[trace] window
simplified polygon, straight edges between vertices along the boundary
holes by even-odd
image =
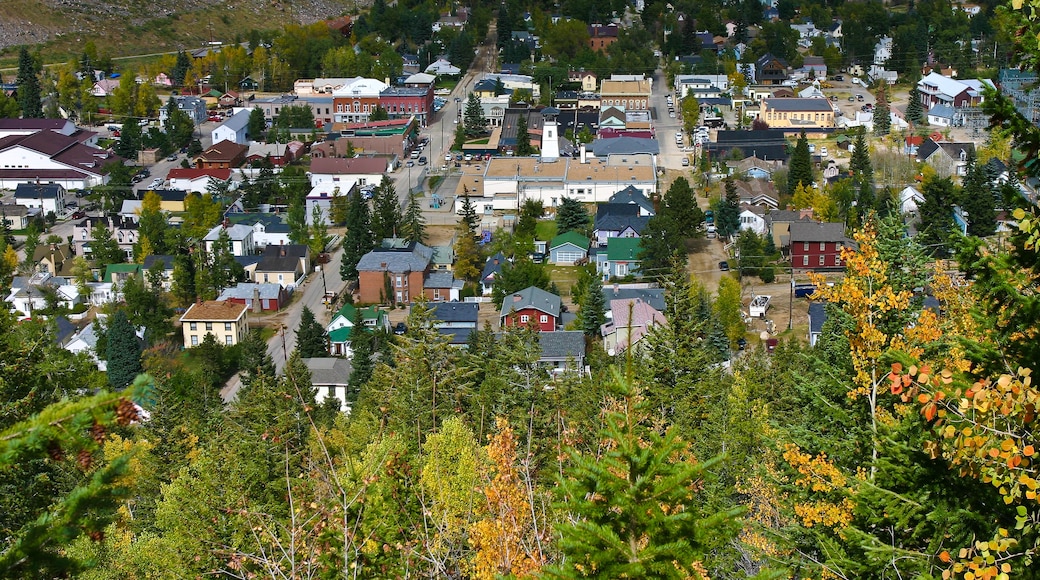
[[[820,251],[825,251],[826,249],[826,242],[820,242]]]
[[[803,266],[808,266],[808,262],[809,256],[807,255],[803,255]]]
[[[528,323],[529,321],[529,316],[527,315],[521,315],[520,318],[520,322],[524,324]]]
[[[540,323],[544,324],[548,323],[548,316],[543,314],[542,316],[541,314],[539,321]]]
[[[231,335],[225,335],[225,344],[228,345],[232,345],[233,343],[233,336]]]
[[[199,344],[197,335],[191,335],[190,339],[191,343],[192,346],[196,346]]]
[[[232,329],[232,323],[228,322],[226,322],[225,325],[225,331],[231,331]]]
[[[803,245],[803,250],[807,252],[809,249],[809,242],[804,242]]]
[[[206,321],[205,326],[206,331],[212,331],[213,329],[213,323],[211,322],[207,322]]]
[[[819,258],[819,264],[820,266],[824,266],[825,264],[825,258],[827,258],[823,255],[820,255]]]
[[[189,324],[189,329],[192,331],[197,331],[197,324],[196,322],[192,322],[190,323]]]
[[[396,287],[400,288],[401,286],[402,288],[402,278],[401,276],[397,276],[395,281],[396,283]]]

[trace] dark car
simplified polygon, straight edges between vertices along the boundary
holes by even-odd
[[[745,338],[741,338],[737,340],[738,349],[742,351],[746,350],[748,342]]]
[[[730,270],[729,265],[727,261],[720,261],[718,265],[720,270],[724,272]]]
[[[407,325],[403,322],[398,322],[393,328],[393,333],[396,335],[404,335],[407,331]]]
[[[712,210],[708,210],[704,212],[704,214],[705,222],[709,224],[714,223],[714,214]]]
[[[426,157],[422,156],[418,158],[418,165],[422,166],[426,165],[428,161]]]
[[[73,218],[71,219],[81,219],[85,217],[85,213],[81,210],[73,213],[71,217]]]
[[[835,81],[844,81],[844,79],[843,75],[836,75],[833,77]]]

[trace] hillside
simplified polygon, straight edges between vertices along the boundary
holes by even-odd
[[[7,66],[15,59],[17,45],[44,45],[45,61],[52,62],[79,53],[87,40],[93,40],[100,51],[116,56],[160,52],[200,46],[211,40],[229,41],[251,29],[272,29],[290,22],[309,23],[344,14],[368,3],[351,0],[294,0],[290,2],[275,0],[240,0],[228,2],[224,0],[8,0],[0,3],[0,65]]]

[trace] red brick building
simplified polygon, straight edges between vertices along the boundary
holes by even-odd
[[[389,87],[379,93],[379,105],[386,110],[390,119],[406,119],[412,116],[416,117],[422,126],[426,126],[433,109],[433,90],[431,86],[424,87]]]
[[[561,309],[561,301],[560,297],[539,288],[532,286],[504,297],[500,317],[501,327],[535,324],[541,332],[550,332],[563,328],[560,317]]]
[[[850,244],[850,240],[846,237],[844,223],[834,223],[804,222],[798,221],[790,223],[790,247],[791,265],[792,269],[816,270],[843,269],[844,265],[840,255],[842,248]]]
[[[204,151],[196,160],[196,165],[198,169],[231,169],[239,166],[244,162],[248,150],[248,146],[235,143],[229,140],[224,140],[213,145]]]
[[[384,304],[393,301],[397,303],[409,303],[424,294],[424,279],[429,271],[433,253],[432,249],[420,243],[400,243],[392,240],[382,247],[377,248],[362,257],[357,266],[359,274],[359,302],[371,304]]]
[[[592,24],[588,26],[589,40],[589,45],[592,50],[601,52],[605,52],[610,45],[617,41],[618,37],[618,28],[616,24],[610,24],[606,25],[598,24]]]

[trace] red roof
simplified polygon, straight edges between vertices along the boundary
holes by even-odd
[[[920,146],[923,142],[924,138],[921,136],[909,136],[905,139],[906,145],[911,146]]]
[[[311,160],[310,172],[316,174],[340,174],[344,175],[355,174],[382,174],[386,172],[388,164],[386,159],[378,157],[360,157],[358,158],[315,158]]]
[[[184,179],[193,180],[205,177],[212,177],[221,180],[226,181],[230,179],[231,169],[217,169],[213,168],[203,169],[177,168],[169,170],[168,179]]]

